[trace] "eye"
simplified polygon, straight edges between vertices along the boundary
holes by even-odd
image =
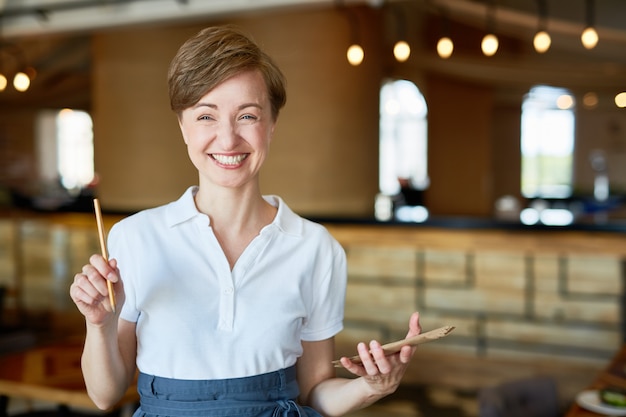
[[[245,120],[254,121],[252,120],[257,120],[257,117],[251,114],[245,114],[240,117],[240,119]]]
[[[202,121],[209,121],[214,120],[212,116],[204,114],[205,115],[200,115],[197,119],[197,120]]]

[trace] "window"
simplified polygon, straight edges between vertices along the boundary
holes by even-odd
[[[62,110],[45,110],[40,113],[37,122],[37,132],[40,175],[43,182],[50,184],[59,183],[64,189],[76,194],[94,180],[94,156],[92,119],[87,112],[76,110],[64,109]]]
[[[521,186],[522,194],[528,198],[568,198],[572,195],[574,142],[575,130],[575,104],[572,94],[566,89],[543,86],[536,86],[531,89],[524,99],[522,106],[521,131],[521,147],[522,161]]]
[[[427,106],[423,95],[414,83],[406,80],[393,80],[383,83],[380,94],[380,116],[379,185],[381,193],[385,195],[396,195],[400,190],[400,179],[407,179],[414,189],[422,190],[427,188],[429,182],[427,171]]]

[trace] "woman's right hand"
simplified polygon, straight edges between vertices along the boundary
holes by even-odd
[[[101,255],[95,254],[88,259],[90,263],[83,266],[82,271],[74,276],[74,281],[70,288],[70,295],[80,312],[84,315],[87,322],[94,325],[100,326],[114,319],[116,320],[124,300],[124,295],[123,286],[117,266],[116,260],[112,259],[107,262]],[[109,299],[107,280],[110,281],[115,292],[116,306],[116,312],[112,310]]]

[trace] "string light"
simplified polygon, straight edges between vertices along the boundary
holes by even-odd
[[[337,0],[336,3],[339,9],[343,11],[348,21],[350,27],[352,42],[347,50],[346,55],[348,62],[353,66],[358,66],[363,62],[365,54],[358,40],[359,36],[359,31],[358,18],[354,11],[345,6],[343,0]]]
[[[494,55],[497,51],[499,46],[499,42],[497,36],[491,33],[487,33],[483,38],[481,44],[481,48],[484,55],[489,57]]]
[[[348,48],[346,56],[349,63],[354,66],[358,66],[363,62],[364,58],[364,52],[362,47],[358,44],[353,44]]]
[[[533,41],[534,49],[539,53],[544,53],[550,48],[551,44],[551,38],[549,34],[545,31],[540,31],[535,34]]]
[[[599,37],[594,27],[594,5],[593,0],[586,0],[586,27],[581,35],[581,41],[584,47],[589,50],[595,48],[599,40]]]
[[[20,92],[24,92],[27,91],[30,85],[30,79],[26,73],[22,72],[18,72],[14,77],[13,81],[13,85],[16,90]]]
[[[406,40],[406,29],[405,14],[398,8],[395,7],[391,9],[394,15],[397,28],[398,36],[398,40],[395,44],[393,49],[393,53],[395,58],[398,62],[403,62],[407,61],[410,56],[411,52],[410,46]]]
[[[587,92],[583,97],[583,104],[585,108],[589,109],[593,109],[597,107],[599,103],[599,99],[597,93],[593,92]]]
[[[454,45],[452,41],[449,37],[445,36],[441,38],[440,38],[437,44],[437,52],[440,57],[444,59],[445,59],[449,58],[452,54],[454,49]]]
[[[539,24],[538,30],[534,37],[533,42],[534,47],[537,53],[544,53],[550,48],[551,44],[551,38],[546,29],[547,13],[547,5],[545,0],[538,0],[539,16]]]
[[[481,44],[481,49],[484,55],[489,57],[494,55],[497,51],[499,46],[499,41],[497,37],[493,32],[493,28],[495,20],[495,5],[493,0],[491,6],[487,8],[487,20],[488,32],[483,38]]]
[[[393,52],[395,57],[398,62],[403,62],[407,61],[409,57],[411,52],[409,44],[405,41],[401,40],[396,43],[394,47]]]
[[[450,22],[447,14],[447,10],[443,8],[442,13],[442,27],[443,25],[442,35],[439,39],[436,47],[438,55],[442,58],[445,59],[449,58],[452,54],[454,50],[454,44],[450,36]]]
[[[556,100],[556,104],[558,109],[564,110],[571,109],[574,105],[575,104],[574,99],[570,94],[563,94],[559,96],[558,96]]]
[[[581,41],[583,45],[586,49],[594,49],[597,44],[599,40],[599,37],[596,31],[593,27],[587,27],[583,32],[581,36]]]
[[[31,67],[26,67],[25,62],[24,51],[15,44],[6,43],[4,44],[0,44],[0,92],[5,91],[8,85],[8,79],[3,67],[2,55],[9,56],[16,62],[15,66],[18,70],[16,74],[14,75],[12,84],[15,89],[20,92],[24,92],[28,90],[32,81],[36,75],[36,71]]]

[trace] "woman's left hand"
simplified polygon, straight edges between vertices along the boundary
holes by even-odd
[[[399,352],[392,355],[386,356],[380,343],[374,340],[370,342],[369,349],[366,344],[362,342],[357,345],[357,350],[362,363],[358,364],[353,362],[347,357],[341,357],[341,363],[344,368],[353,374],[363,378],[373,392],[378,395],[388,395],[395,391],[399,385],[411,359],[417,347],[405,346]],[[419,322],[419,314],[416,312],[411,315],[409,323],[409,329],[406,338],[413,337],[421,332],[421,328]]]

